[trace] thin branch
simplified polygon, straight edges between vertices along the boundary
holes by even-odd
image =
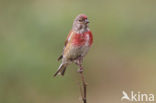
[[[81,84],[80,86],[80,90],[83,102],[83,103],[87,103],[87,82],[86,84],[83,72],[84,68],[83,70],[82,64],[83,58],[81,57],[79,57],[77,62],[74,63],[79,66],[79,68],[78,72],[80,73],[82,83],[82,87],[81,89]],[[83,91],[82,89],[83,88]]]
[[[83,94],[82,92],[83,96],[82,94],[83,103],[87,103],[87,97],[86,99],[87,95],[87,82],[86,84],[83,72],[80,72],[82,82],[83,90]]]

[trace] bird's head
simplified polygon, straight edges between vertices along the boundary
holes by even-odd
[[[75,30],[77,32],[85,32],[87,30],[89,21],[86,15],[85,14],[82,14],[78,15],[75,19],[73,23],[73,30]]]

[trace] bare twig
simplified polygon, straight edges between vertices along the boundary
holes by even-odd
[[[83,89],[83,93],[82,92],[82,88],[81,90],[81,94],[83,94],[82,96],[83,102],[83,103],[87,103],[87,97],[86,99],[87,93],[87,82],[86,84],[83,72],[80,72],[82,83]]]
[[[87,83],[85,82],[84,74],[83,73],[82,61],[83,61],[82,57],[79,57],[78,61],[76,62],[76,65],[78,65],[79,66],[79,69],[78,72],[80,73],[80,76],[81,76],[81,81],[82,81],[82,88],[80,84],[80,92],[81,92],[82,100],[83,100],[83,103],[87,103],[87,98],[86,97],[87,97]],[[83,88],[83,89],[82,89]]]

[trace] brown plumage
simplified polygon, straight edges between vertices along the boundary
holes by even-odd
[[[72,29],[67,37],[66,42],[65,40],[65,44],[62,55],[58,58],[58,60],[62,60],[62,62],[59,67],[57,71],[54,75],[55,77],[58,74],[64,75],[65,71],[66,71],[66,67],[71,63],[73,62],[77,64],[77,63],[81,63],[82,65],[82,60],[83,58],[87,53],[89,49],[92,44],[93,40],[92,34],[88,27],[88,24],[89,22],[86,15],[82,14],[81,14],[77,16],[73,23],[73,25]]]

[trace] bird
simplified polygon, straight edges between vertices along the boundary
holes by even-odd
[[[92,45],[93,41],[93,37],[92,33],[89,28],[88,25],[89,21],[87,16],[84,14],[80,14],[74,19],[73,23],[72,28],[69,33],[66,40],[65,41],[64,47],[61,56],[59,56],[58,61],[61,60],[62,60],[62,61],[55,74],[54,73],[54,77],[58,75],[59,74],[63,76],[65,73],[67,66],[71,64],[71,63],[75,63],[75,64],[80,67],[79,68],[78,72],[82,73],[83,72],[83,68],[82,65],[83,59],[86,55],[88,51]]]

